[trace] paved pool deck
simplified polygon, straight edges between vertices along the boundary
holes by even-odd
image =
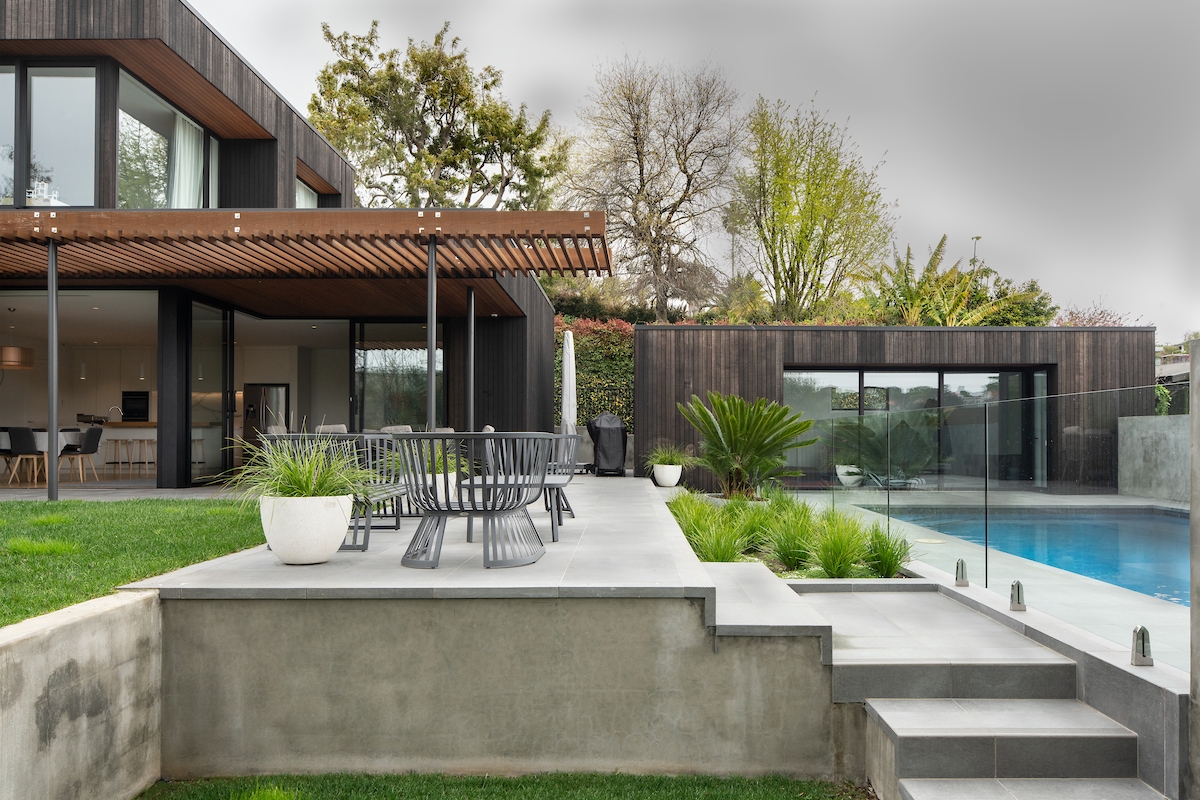
[[[1155,658],[1180,670],[1190,670],[1190,612],[1189,607],[993,549],[986,552],[982,545],[893,518],[890,530],[902,532],[914,545],[914,558],[953,575],[958,558],[966,561],[969,581],[1007,599],[1013,581],[1020,580],[1025,590],[1026,604],[1128,649],[1135,625],[1149,628]],[[1025,491],[992,491],[987,494],[988,506],[1003,508],[1050,508],[1056,511],[1122,509],[1152,509],[1171,512],[1188,512],[1188,504],[1151,498],[1109,494],[1083,495],[1056,495]],[[985,499],[982,491],[916,491],[892,492],[891,507],[981,507]],[[873,510],[887,504],[886,494],[872,490],[805,492],[799,495],[808,502],[849,507],[870,518],[886,521],[886,517]]]

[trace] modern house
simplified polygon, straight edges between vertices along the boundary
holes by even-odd
[[[872,416],[888,411],[892,433],[901,423],[934,450],[927,473],[997,481],[1050,492],[1069,479],[1075,492],[1082,483],[1097,492],[1116,492],[1116,421],[1119,417],[1154,414],[1154,328],[982,328],[737,326],[639,326],[635,328],[637,464],[651,447],[664,441],[696,446],[698,435],[675,407],[709,391],[778,401],[814,420],[818,445],[793,451],[792,463],[806,473],[796,484],[810,489],[837,486],[836,465],[860,459],[862,430]],[[706,479],[698,470],[691,482],[703,485]],[[1119,388],[1132,391],[1080,396]]]
[[[182,0],[116,0],[112,2],[11,0],[0,4],[0,336],[7,351],[0,391],[0,426],[59,427],[109,418],[105,439],[142,439],[138,456],[106,454],[106,460],[156,461],[158,486],[179,487],[220,474],[241,456],[225,442],[276,424],[292,430],[330,423],[361,431],[397,424],[549,430],[553,423],[553,310],[533,275],[545,271],[597,274],[609,270],[603,214],[426,210],[388,211],[353,209],[353,169],[330,144]]]

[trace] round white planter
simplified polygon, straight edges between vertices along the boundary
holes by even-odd
[[[681,477],[682,469],[682,465],[654,465],[652,470],[655,482],[661,487],[673,487],[677,485]]]
[[[850,488],[859,487],[862,483],[864,478],[861,469],[854,465],[835,465],[836,475],[843,486]]]
[[[260,512],[264,533],[273,553],[285,564],[299,565],[323,563],[329,560],[345,540],[352,515],[352,496],[347,495],[322,497],[275,497],[265,496],[260,498]]]

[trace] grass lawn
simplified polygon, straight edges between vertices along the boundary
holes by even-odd
[[[141,795],[139,800],[346,800],[398,798],[461,798],[465,800],[639,800],[744,800],[868,800],[866,792],[847,784],[793,780],[776,776],[750,779],[691,776],[676,777],[557,773],[510,778],[494,777],[460,777],[437,775],[355,775],[287,776],[158,783]]]
[[[264,541],[257,507],[228,501],[204,500],[152,500],[116,501],[0,502],[0,627],[110,593],[115,587],[259,544]]]

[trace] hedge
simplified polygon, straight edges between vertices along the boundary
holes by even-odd
[[[601,322],[589,319],[576,319],[559,315],[555,319],[556,354],[555,359],[555,425],[561,424],[561,390],[563,333],[568,330],[572,331],[575,345],[577,396],[577,424],[582,425],[606,411],[616,414],[624,421],[629,431],[633,432],[634,377],[633,328],[628,322],[616,319]]]

